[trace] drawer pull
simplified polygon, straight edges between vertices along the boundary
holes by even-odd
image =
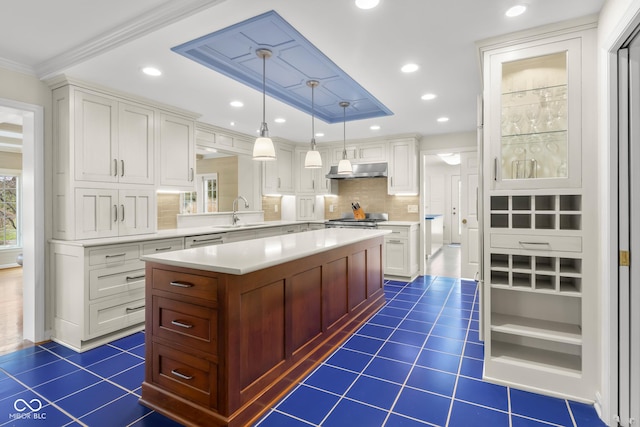
[[[531,246],[535,246],[539,247],[541,246],[550,247],[551,246],[549,242],[537,242],[523,241],[519,241],[520,246],[522,246],[524,247],[528,245]]]
[[[176,370],[172,370],[171,373],[175,376],[185,380],[192,380],[193,378],[193,376],[184,375]]]
[[[172,247],[166,247],[162,248],[156,248],[155,251],[158,252],[163,251],[167,251],[172,249]]]
[[[109,258],[122,257],[126,255],[126,253],[119,253],[121,254],[105,255],[105,258]]]
[[[145,274],[140,274],[142,275],[132,276],[126,276],[125,280],[126,279],[128,281],[137,280],[145,278]]]
[[[130,313],[135,312],[141,310],[145,308],[145,305],[141,305],[141,306],[130,308],[126,308],[126,313]]]
[[[181,322],[176,320],[174,320],[170,322],[172,323],[170,324],[187,329],[193,328],[193,325],[186,323]]]
[[[194,286],[194,285],[190,283],[173,281],[169,283],[172,286],[184,288],[189,288]]]
[[[403,242],[400,240],[390,240],[386,241],[389,243],[398,244]]]
[[[223,239],[222,235],[221,237],[217,237],[209,239],[193,239],[192,243],[210,242],[219,241]]]

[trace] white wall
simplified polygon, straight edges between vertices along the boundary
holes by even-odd
[[[477,135],[475,129],[474,131],[457,133],[440,134],[424,136],[421,140],[420,145],[420,151],[426,151],[437,150],[442,152],[449,151],[467,151],[471,148],[477,148]]]

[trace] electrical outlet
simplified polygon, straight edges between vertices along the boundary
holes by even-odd
[[[410,213],[418,213],[418,205],[407,205],[407,212]]]
[[[274,205],[274,211],[277,213],[279,209],[278,205],[276,205],[278,204]]]
[[[334,212],[334,206],[335,205],[331,204],[329,206],[329,212],[332,212],[330,213]]]

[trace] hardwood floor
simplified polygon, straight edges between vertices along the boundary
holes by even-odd
[[[0,269],[0,355],[22,348],[33,345],[33,343],[23,339],[22,333],[23,329],[22,268],[17,266],[16,268]]]

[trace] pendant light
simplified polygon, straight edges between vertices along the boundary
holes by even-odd
[[[258,49],[256,53],[258,57],[262,58],[263,62],[263,116],[260,128],[260,136],[255,140],[253,151],[253,160],[276,160],[275,149],[272,140],[269,138],[267,124],[265,119],[266,77],[266,59],[271,57],[272,52],[267,49]]]
[[[314,119],[315,112],[314,109],[314,88],[320,83],[316,80],[310,80],[306,83],[311,88],[312,124],[311,150],[306,153],[305,160],[305,168],[316,169],[322,167],[322,160],[319,152],[317,151],[315,138]]]
[[[346,109],[350,104],[349,102],[343,101],[338,104],[343,108],[343,156],[338,165],[338,169],[337,173],[342,175],[351,174],[353,171],[351,162],[347,159],[346,146]]]

